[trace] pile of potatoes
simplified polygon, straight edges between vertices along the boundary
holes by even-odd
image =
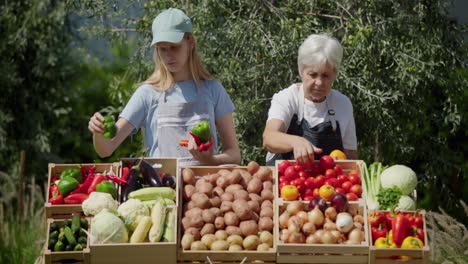
[[[196,177],[192,169],[186,168],[182,170],[183,184],[183,200],[184,198],[182,225],[184,234],[181,241],[182,248],[186,250],[226,250],[233,251],[248,250],[269,251],[273,246],[273,188],[272,170],[253,161],[247,165],[247,170],[238,168],[231,171],[226,169],[220,169],[215,173],[209,174],[202,177]]]

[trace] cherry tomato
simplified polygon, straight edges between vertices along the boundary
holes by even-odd
[[[343,188],[344,189],[346,193],[350,191],[350,189],[353,185],[354,184],[350,181],[348,181],[344,182],[341,186],[341,188]]]
[[[320,197],[320,195],[319,188],[314,188],[313,193],[313,197]]]
[[[314,178],[314,186],[318,188],[321,187],[324,183],[326,179],[323,175],[318,175],[318,176]]]
[[[351,170],[348,174],[348,176],[353,175],[355,175],[360,176],[360,175],[359,171],[355,170]]]
[[[325,177],[328,178],[335,178],[336,176],[335,171],[332,169],[327,169],[325,172]]]
[[[335,165],[333,158],[328,155],[324,155],[320,158],[319,162],[320,170],[321,172],[325,172],[328,169],[333,169]]]
[[[338,180],[335,178],[329,178],[323,183],[326,185],[331,185],[333,187],[339,187],[338,184]]]
[[[337,176],[338,184],[340,186],[346,181],[348,180],[347,176],[346,176],[342,174],[341,174]]]
[[[279,179],[279,183],[281,183],[285,181],[287,181],[284,175],[282,176],[280,176]]]
[[[297,164],[296,164],[294,165],[293,165],[295,170],[297,171],[295,172],[299,172],[303,170],[303,167],[301,165]]]
[[[355,184],[350,188],[350,192],[355,194],[359,197],[361,197],[362,192],[362,188],[361,185],[357,184]]]
[[[286,169],[287,168],[292,164],[287,160],[286,160],[282,161],[282,162],[278,164],[278,172],[282,175],[283,175]]]
[[[298,172],[298,176],[301,178],[308,178],[308,176],[306,172],[307,171],[302,170]]]
[[[310,177],[311,178],[307,178],[304,183],[306,187],[306,188],[311,189],[313,189],[315,185],[315,183],[314,185],[315,181],[314,178]]]
[[[347,196],[348,201],[357,201],[358,199],[357,195],[353,193],[346,193],[346,198]]]
[[[361,180],[359,176],[355,175],[352,175],[348,176],[348,179],[354,184],[361,184]]]
[[[338,193],[346,194],[346,191],[342,188],[335,188],[335,192]]]
[[[340,175],[343,174],[343,171],[340,165],[338,164],[336,164],[333,169],[334,170],[336,175]]]
[[[281,190],[281,188],[287,185],[290,185],[290,182],[288,181],[283,181],[285,182],[281,182],[279,185],[279,190]]]
[[[313,190],[311,187],[310,189],[306,189],[304,192],[304,197],[308,196],[312,196],[313,198]]]
[[[299,196],[299,192],[297,188],[295,186],[291,185],[286,185],[281,188],[281,197],[285,200],[289,201],[296,200]]]
[[[297,178],[298,176],[298,174],[294,167],[295,166],[290,166],[285,170],[284,175],[287,180],[291,181]]]
[[[311,196],[306,196],[302,199],[305,201],[309,201],[313,199],[315,197]]]

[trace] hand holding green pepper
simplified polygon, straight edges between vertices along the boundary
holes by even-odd
[[[105,115],[103,124],[104,128],[104,132],[105,131],[103,135],[104,138],[111,139],[114,137],[115,137],[116,131],[116,129],[115,122],[111,116],[106,116]]]
[[[209,123],[206,121],[201,121],[194,126],[192,130],[192,133],[199,137],[201,143],[205,143],[210,141],[211,137],[211,132]]]

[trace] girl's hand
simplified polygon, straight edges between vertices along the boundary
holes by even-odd
[[[211,146],[205,151],[200,151],[193,137],[190,137],[188,145],[188,150],[196,160],[200,161],[203,164],[211,164],[213,159],[213,146]]]
[[[94,134],[103,134],[105,130],[102,122],[104,121],[104,117],[98,112],[96,112],[90,119],[88,126],[89,131]]]
[[[314,159],[314,153],[318,153],[318,154],[322,152],[322,149],[316,147],[312,144],[306,139],[305,138],[296,136],[292,142],[291,143],[293,150],[294,157],[299,164],[303,164],[305,165],[313,163]]]

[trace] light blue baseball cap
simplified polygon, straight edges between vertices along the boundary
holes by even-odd
[[[170,8],[160,13],[153,21],[152,26],[153,41],[152,39],[151,47],[156,44],[160,42],[165,42],[178,43],[182,41],[185,32],[192,32],[192,24],[190,19],[184,12],[179,9],[174,8]]]

